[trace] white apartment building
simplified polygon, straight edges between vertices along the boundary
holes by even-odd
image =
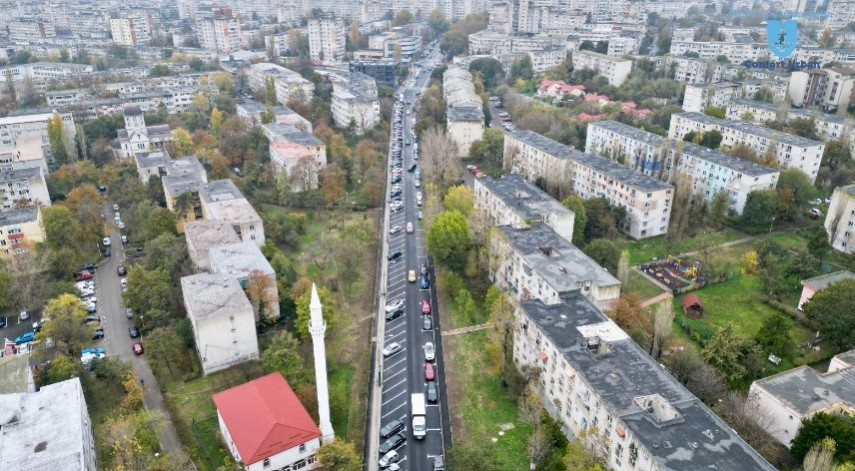
[[[7,22],[7,27],[9,35],[9,39],[15,41],[41,43],[46,41],[47,39],[56,37],[56,31],[52,24],[32,19],[20,19]]]
[[[575,293],[562,297],[560,304],[534,299],[520,302],[514,314],[514,361],[520,372],[528,376],[532,370],[538,371],[535,379],[542,402],[547,412],[560,423],[571,440],[588,432],[585,444],[605,458],[610,468],[620,470],[657,471],[693,469],[710,469],[752,471],[774,471],[774,467],[652,358],[584,295]]]
[[[560,236],[543,222],[534,222],[529,224],[510,226],[499,226],[490,238],[489,279],[517,300],[538,299],[547,304],[560,304],[562,295],[577,292],[605,310],[620,294],[620,282],[578,248]]]
[[[855,252],[855,185],[846,185],[848,186],[839,187],[834,190],[825,220],[824,226],[829,235],[829,240],[833,248],[844,253],[851,253]]]
[[[473,143],[481,139],[485,130],[485,124],[483,111],[481,107],[463,106],[457,106],[447,109],[447,123],[446,134],[456,145],[458,157],[465,158],[469,156],[469,152]]]
[[[377,87],[374,78],[356,71],[352,71],[335,75],[333,79],[333,92],[331,102],[331,110],[335,124],[340,127],[345,128],[354,122],[356,134],[362,134],[374,128],[380,121],[380,108]]]
[[[628,76],[631,71],[633,62],[631,59],[624,59],[606,55],[590,51],[574,51],[572,54],[572,63],[574,70],[589,69],[596,71],[598,75],[600,75],[608,79],[610,85],[620,86]]]
[[[475,91],[472,74],[463,67],[454,66],[447,69],[443,75],[443,93],[446,106],[450,108],[461,106],[478,107],[482,107],[483,102],[481,98]]]
[[[193,327],[196,348],[205,374],[209,374],[237,364],[258,358],[259,354],[253,308],[238,280],[226,273],[201,273],[180,278],[185,309]]]
[[[291,100],[296,100],[303,103],[307,103],[311,100],[314,90],[314,83],[305,79],[298,73],[284,67],[271,63],[258,63],[250,65],[248,76],[250,86],[255,90],[264,89],[265,85],[265,80],[269,77],[273,78],[277,101],[284,104]]]
[[[258,247],[263,247],[265,243],[265,236],[263,222],[261,218],[230,178],[206,183],[198,189],[202,215],[204,219],[221,221],[229,223],[243,242],[251,241]]]
[[[0,147],[0,172],[4,172],[9,170],[33,167],[41,167],[45,175],[49,172],[48,162],[52,162],[53,158],[50,143],[45,141],[39,136],[31,136],[13,140],[12,146],[6,146]]]
[[[0,149],[6,149],[13,148],[19,140],[38,138],[45,143],[49,143],[47,128],[48,121],[53,118],[54,114],[58,114],[65,125],[65,133],[73,143],[77,132],[72,114],[63,110],[59,110],[55,113],[25,111],[20,114],[10,115],[0,119]]]
[[[34,205],[44,207],[52,206],[42,166],[34,166],[8,170],[0,172],[0,204],[2,204],[2,211],[6,211],[26,205]]]
[[[149,14],[144,17],[127,17],[110,19],[110,26],[113,42],[118,45],[125,46],[137,46],[148,45],[151,35],[151,16]]]
[[[196,271],[203,272],[212,272],[210,260],[210,250],[219,246],[240,243],[241,239],[228,222],[215,220],[196,220],[185,222],[183,228],[189,256]]]
[[[855,391],[852,387],[852,382],[855,378],[855,349],[833,356],[825,375],[806,365],[801,366],[753,382],[749,391],[749,398],[762,414],[763,419],[761,425],[782,444],[789,447],[796,436],[804,420],[818,413],[849,415],[855,414]]]
[[[716,41],[709,42],[697,41],[672,41],[670,51],[673,56],[684,56],[686,52],[694,52],[698,54],[700,59],[716,59],[719,55],[727,57],[730,63],[736,64],[740,64],[745,61],[756,61],[770,58],[770,53],[766,43],[757,43],[745,41],[722,42]]]
[[[681,57],[672,57],[667,61],[663,61],[663,64],[673,68],[675,80],[687,82],[687,84],[701,84],[710,83],[715,65],[708,60],[686,57]],[[703,102],[702,97],[698,96],[696,100]],[[692,94],[698,94],[699,90],[695,90]],[[689,96],[688,85],[686,95]],[[700,105],[693,105],[696,107]]]
[[[504,168],[509,169],[511,173],[519,174],[527,180],[532,182],[540,178],[544,179],[550,192],[556,192],[565,195],[570,193],[569,189],[572,179],[572,171],[570,163],[572,156],[572,149],[560,143],[532,131],[516,131],[505,134],[503,154]]]
[[[216,13],[212,16],[197,18],[195,22],[196,30],[200,45],[204,49],[215,50],[219,52],[227,54],[241,50],[241,39],[242,33],[240,19],[231,17],[231,11],[228,12]]]
[[[518,175],[509,174],[497,179],[489,177],[473,179],[473,190],[475,197],[475,207],[484,212],[492,225],[499,226],[509,226],[522,225],[541,221],[567,241],[572,243],[575,220],[575,213],[534,185],[526,181]]]
[[[670,183],[679,172],[691,177],[693,190],[702,194],[707,201],[711,201],[718,193],[724,191],[729,195],[730,209],[740,215],[748,196],[753,191],[775,188],[780,172],[753,162],[734,157],[687,142],[676,143],[651,133],[613,121],[602,121],[588,124],[586,152],[601,155],[641,173]]]
[[[721,133],[723,138],[720,145],[732,148],[740,144],[746,145],[759,155],[768,151],[774,154],[778,162],[777,167],[781,169],[796,168],[805,173],[813,182],[816,178],[825,148],[825,143],[755,125],[751,123],[714,118],[700,113],[677,113],[672,115],[669,130],[669,139],[682,139],[689,131],[706,132],[715,130]]]
[[[346,40],[346,32],[342,20],[334,16],[329,16],[322,18],[311,18],[308,22],[308,26],[310,58],[314,64],[336,64],[344,61]]]
[[[258,299],[250,298],[255,321],[261,321],[262,317],[269,320],[276,320],[280,317],[279,298],[275,272],[257,244],[253,240],[237,243],[212,247],[208,250],[211,272],[224,274],[238,281],[240,286],[248,291],[247,295],[252,296],[251,290],[259,290]],[[255,287],[248,286],[256,283]]]
[[[0,213],[0,258],[11,259],[22,256],[30,251],[35,245],[45,240],[45,234],[41,216],[41,210],[37,205],[15,210],[6,210]]]
[[[682,109],[687,112],[695,112],[702,113],[707,106],[725,107],[732,101],[741,96],[741,88],[739,84],[727,82],[711,83],[712,84],[699,83],[695,84],[691,83],[687,84],[685,88],[683,104]]]
[[[278,124],[270,124],[261,126],[270,142],[270,151],[271,161],[276,167],[279,172],[284,172],[291,182],[291,191],[299,192],[318,188],[318,176],[327,163],[326,149],[325,144],[311,133],[299,130],[290,125]],[[308,169],[301,167],[301,162],[313,165]],[[311,172],[304,175],[295,175],[294,171]],[[308,187],[304,188],[307,183]]]
[[[855,0],[830,0],[827,5],[827,14],[824,27],[834,31],[840,31],[845,30],[847,26],[855,21]]]
[[[788,93],[793,105],[803,107],[819,106],[827,111],[842,107],[846,107],[855,102],[855,69],[846,69],[838,67],[818,70],[806,70],[794,71],[790,77]]]
[[[45,84],[55,80],[61,80],[79,75],[85,75],[94,71],[94,67],[90,65],[50,62],[36,62],[32,63],[4,66],[0,72],[0,83],[5,83],[9,75],[18,86],[18,84],[30,79],[38,86],[38,84]]]

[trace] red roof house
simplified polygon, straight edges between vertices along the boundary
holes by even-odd
[[[574,96],[579,96],[583,94],[585,89],[585,85],[572,85],[560,80],[556,81],[544,80],[538,84],[537,91],[538,96],[560,97],[566,94],[570,94]]]
[[[582,112],[576,117],[582,122],[588,122],[597,121],[601,119],[602,118],[598,115],[591,115],[587,113]]]
[[[241,462],[252,471],[256,469],[280,469],[288,466],[295,470],[316,463],[315,452],[320,446],[321,431],[281,374],[276,372],[213,395],[213,400],[216,405],[221,433],[235,460]]]
[[[699,298],[695,293],[689,293],[681,301],[684,314],[688,317],[698,318],[702,317],[704,308],[703,304]]]

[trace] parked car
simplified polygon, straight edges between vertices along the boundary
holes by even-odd
[[[7,324],[6,323],[6,317],[4,316],[0,316],[0,329],[5,328]]]
[[[140,342],[135,342],[133,345],[133,351],[135,355],[141,355],[144,353],[144,349],[142,343]]]
[[[402,419],[396,419],[382,427],[380,431],[380,438],[385,439],[399,432],[403,431],[405,424]]]
[[[133,319],[133,312],[131,308],[127,308],[126,311],[126,315],[128,319]]]
[[[378,460],[378,464],[381,468],[385,468],[398,461],[401,458],[395,450],[391,450]]]
[[[421,301],[421,309],[423,314],[430,314],[431,312],[431,305],[429,300],[426,299]]]
[[[29,319],[30,316],[26,310],[22,310],[19,314],[19,321],[24,321],[28,319]]]
[[[436,374],[434,365],[431,363],[426,363],[424,369],[424,374],[425,380],[430,381],[434,381],[436,378]]]
[[[410,173],[414,173],[417,168],[417,164],[413,163],[415,164],[410,165],[407,170]]]
[[[400,225],[396,225],[389,230],[389,233],[393,235],[401,232],[402,231],[402,227]]]
[[[123,276],[127,275],[127,271],[125,267],[123,265],[119,265],[117,268],[117,273],[119,276]]]
[[[423,289],[428,289],[430,286],[429,279],[428,281],[428,276],[423,274],[424,275],[420,275],[420,288]]]
[[[115,203],[112,205],[112,209],[115,211],[119,211],[119,205]]]
[[[127,244],[128,242],[128,237],[125,235],[121,235],[121,240],[122,244]]]
[[[140,333],[137,327],[136,326],[132,326],[130,327],[129,328],[129,332],[130,338],[136,338],[140,337]]]
[[[404,315],[404,311],[403,309],[399,309],[391,312],[387,312],[385,317],[387,321],[391,321],[395,319]]]
[[[428,272],[428,265],[425,263],[421,263],[419,268],[420,274],[426,275]]]
[[[403,347],[397,342],[393,342],[385,347],[382,352],[384,357],[388,357],[393,355],[401,351]]]
[[[408,281],[412,283],[415,282],[416,282],[416,271],[414,270],[409,270],[408,273]]]
[[[385,310],[387,313],[390,312],[400,309],[402,309],[404,305],[404,300],[402,299],[399,299],[391,301],[386,305]]]
[[[823,215],[822,211],[817,208],[813,208],[808,212],[809,216],[813,219],[817,219]]]
[[[76,274],[75,275],[75,281],[89,280],[93,277],[92,273],[88,271],[81,271]]]
[[[398,251],[392,253],[387,256],[387,260],[390,261],[396,261],[402,257],[403,256],[402,252]]]
[[[431,403],[436,403],[438,399],[438,389],[435,382],[432,381],[427,383],[426,394],[427,401]]]
[[[24,343],[32,342],[34,340],[35,334],[35,333],[31,331],[32,332],[27,332],[15,338],[15,344],[18,345]]]
[[[125,225],[121,220],[117,223],[117,225],[120,230],[124,230],[126,226]]]
[[[93,336],[93,340],[104,339],[105,335],[103,327],[99,327],[95,329],[95,333]]]
[[[435,456],[434,458],[433,467],[433,471],[445,471],[444,460],[442,456]]]
[[[413,233],[414,231],[414,227],[412,222],[407,222],[406,227],[406,232],[409,233]]]
[[[435,359],[436,350],[434,344],[431,342],[426,342],[423,347],[425,359],[426,362],[433,362]]]
[[[432,318],[430,315],[427,315],[423,316],[423,324],[422,329],[428,331],[432,329]]]
[[[100,323],[100,318],[96,316],[88,316],[84,318],[83,323],[89,325],[99,325]]]
[[[403,434],[399,432],[394,435],[388,439],[382,444],[380,445],[379,450],[380,455],[384,455],[390,451],[396,448],[402,444],[406,441],[406,439]]]

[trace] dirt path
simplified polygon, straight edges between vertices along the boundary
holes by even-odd
[[[663,292],[661,294],[646,300],[641,303],[641,308],[646,308],[650,306],[659,302],[671,299],[674,296],[669,292]]]

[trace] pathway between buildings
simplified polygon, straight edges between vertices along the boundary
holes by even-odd
[[[469,332],[477,331],[486,329],[493,325],[492,323],[487,323],[476,325],[444,331],[442,332],[442,336],[447,337]]]

